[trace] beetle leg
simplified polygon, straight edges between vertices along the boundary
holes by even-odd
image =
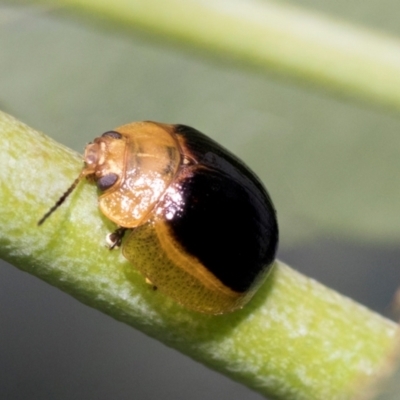
[[[120,247],[122,240],[123,237],[127,228],[122,227],[118,227],[114,232],[109,234],[106,239],[110,250]]]

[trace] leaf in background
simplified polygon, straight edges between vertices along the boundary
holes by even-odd
[[[324,235],[343,236],[378,242],[396,242],[400,236],[397,179],[399,172],[400,121],[387,113],[329,98],[323,94],[301,88],[247,70],[241,70],[232,61],[222,64],[202,59],[198,56],[167,46],[163,41],[149,42],[139,36],[116,31],[106,25],[106,29],[65,18],[56,13],[43,13],[26,9],[3,7],[0,41],[2,56],[0,63],[1,103],[4,109],[37,128],[53,133],[57,139],[81,151],[86,143],[103,131],[130,121],[148,119],[189,124],[205,132],[238,154],[256,171],[268,188],[278,209],[283,243],[287,245]]]

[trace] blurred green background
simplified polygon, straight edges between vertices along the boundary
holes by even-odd
[[[112,25],[64,13],[59,8],[27,7],[0,3],[0,109],[81,153],[86,144],[104,131],[135,120],[149,120],[188,124],[206,133],[240,156],[260,177],[267,187],[277,208],[281,229],[279,258],[308,275],[379,312],[390,314],[390,303],[400,278],[398,245],[400,236],[398,189],[400,137],[400,118],[393,112],[332,95],[307,84],[245,68],[231,60],[214,60],[189,48],[182,49],[163,40],[119,30]],[[9,400],[130,399],[260,399],[259,395],[211,371],[122,324],[83,305],[56,289],[3,263],[0,268],[0,398]],[[400,5],[393,0],[333,1],[298,0],[296,4],[399,35],[400,31]]]

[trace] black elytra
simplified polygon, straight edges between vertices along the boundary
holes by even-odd
[[[269,195],[260,181],[240,160],[217,143],[195,129],[182,125],[176,125],[175,134],[183,136],[185,144],[198,163],[196,173],[181,182],[181,190],[186,206],[168,222],[171,233],[187,252],[194,256],[225,285],[236,292],[242,293],[249,289],[258,274],[271,265],[275,257],[278,241],[278,227],[275,210]]]

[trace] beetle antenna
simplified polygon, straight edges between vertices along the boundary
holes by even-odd
[[[43,216],[38,222],[37,225],[39,226],[43,224],[50,216],[50,215],[60,207],[77,186],[80,181],[84,175],[82,172],[75,180],[72,184],[65,192],[57,201]]]

